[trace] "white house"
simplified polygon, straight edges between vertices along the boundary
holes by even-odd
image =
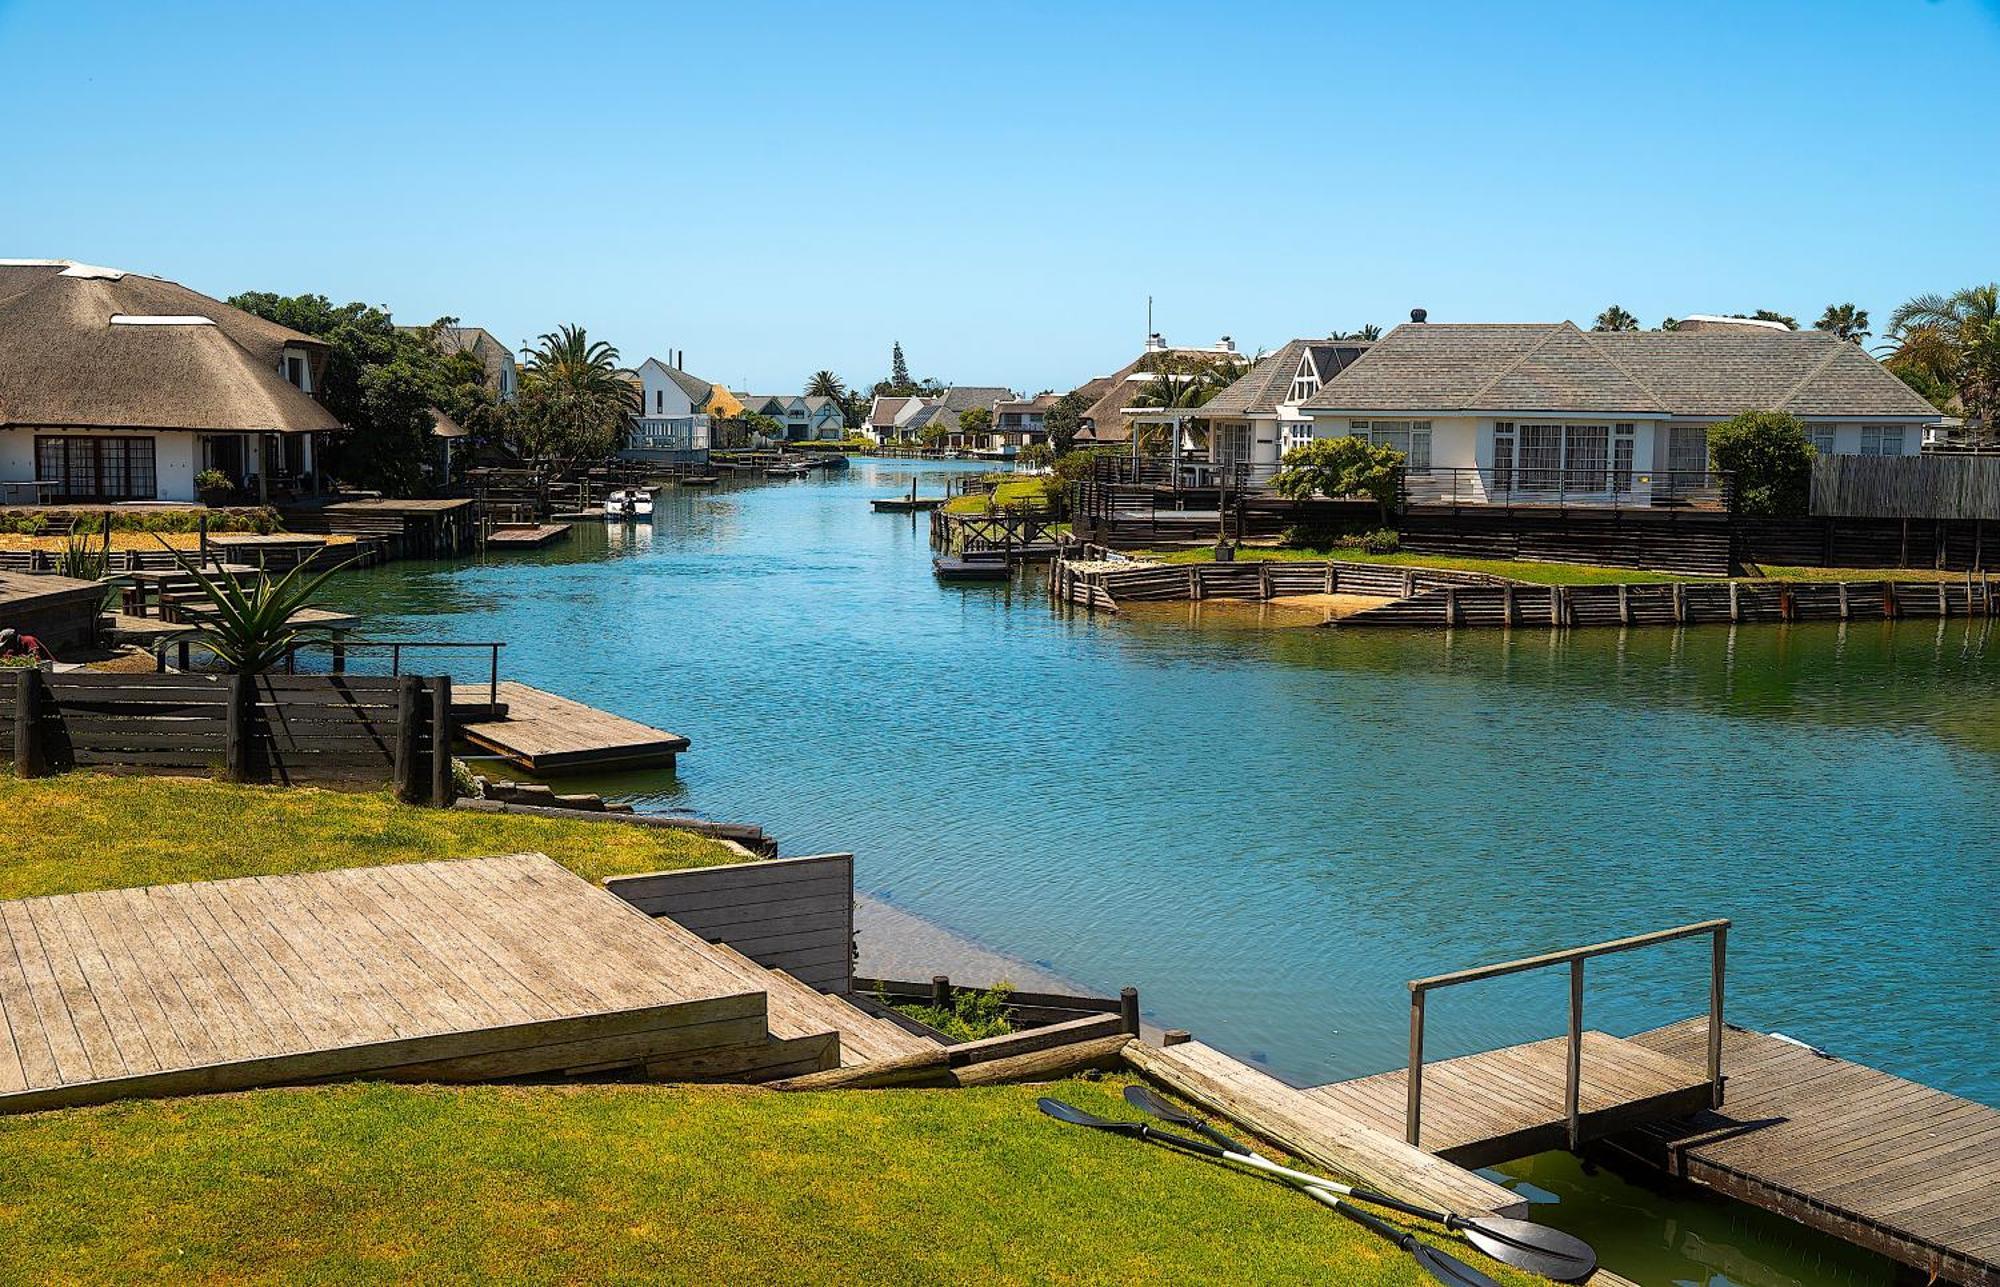
[[[1126,416],[1135,421],[1201,423],[1207,426],[1207,460],[1216,465],[1242,466],[1240,481],[1259,486],[1275,475],[1284,452],[1314,436],[1314,420],[1302,408],[1325,384],[1353,364],[1369,347],[1367,340],[1295,339],[1257,361],[1247,372],[1197,410],[1127,409]]]
[[[1316,438],[1356,435],[1401,449],[1409,460],[1411,499],[1469,502],[1604,501],[1650,505],[1699,498],[1718,486],[1708,460],[1708,426],[1748,410],[1783,410],[1804,421],[1817,449],[1828,454],[1916,455],[1927,428],[1943,421],[1939,412],[1855,344],[1827,333],[1708,318],[1679,331],[1584,332],[1573,324],[1428,324],[1418,311],[1297,405]]]
[[[738,392],[735,396],[747,411],[767,415],[785,427],[784,441],[838,440],[846,434],[844,412],[838,399],[823,395],[761,395]]]
[[[197,473],[217,469],[252,497],[317,485],[318,442],[342,426],[313,396],[329,350],[324,343],[163,279],[63,260],[0,260],[0,502],[195,501]]]
[[[632,417],[625,453],[629,458],[683,462],[703,460],[711,444],[711,417],[707,414],[714,386],[684,371],[677,352],[672,363],[650,356],[636,370],[641,396],[641,410]]]

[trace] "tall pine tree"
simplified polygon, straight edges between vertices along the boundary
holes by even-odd
[[[892,369],[890,381],[900,391],[906,392],[914,387],[899,339],[893,343],[892,354]]]

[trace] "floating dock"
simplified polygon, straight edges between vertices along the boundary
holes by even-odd
[[[568,536],[571,531],[571,525],[567,523],[548,523],[533,525],[495,528],[486,535],[486,542],[489,547],[512,548],[538,548]]]
[[[837,1031],[789,1000],[785,1017],[771,1014],[762,973],[669,922],[654,921],[540,854],[98,891],[0,902],[0,1112],[35,1111],[141,1095],[187,1094],[358,1077],[426,1081],[476,1081],[644,1065],[654,1076],[745,1078],[760,1068],[834,1067],[839,1059]]]
[[[689,740],[518,682],[504,681],[497,686],[497,702],[505,708],[505,717],[462,724],[460,734],[469,742],[537,775],[649,768],[673,768],[676,756],[689,748]]]
[[[874,512],[903,513],[925,512],[941,508],[948,502],[946,497],[921,497],[899,496],[895,497],[876,498],[870,501]]]
[[[1723,1107],[1646,1127],[1611,1143],[1621,1152],[1749,1204],[1764,1208],[1952,1283],[1992,1287],[2000,1282],[2000,1111],[1768,1034],[1729,1026],[1723,1039],[1728,1094]],[[1696,1019],[1640,1034],[1628,1040],[1692,1069],[1705,1057],[1706,1021]]]

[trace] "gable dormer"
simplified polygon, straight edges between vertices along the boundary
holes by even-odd
[[[1285,402],[1292,404],[1300,403],[1317,393],[1322,383],[1321,376],[1314,361],[1312,353],[1309,348],[1302,355]]]

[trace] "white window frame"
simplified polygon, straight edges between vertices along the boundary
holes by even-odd
[[[1864,425],[1861,430],[1860,456],[1899,457],[1905,455],[1906,427],[1901,425]]]
[[[1384,436],[1401,436],[1404,444],[1397,448],[1405,453],[1407,469],[1426,472],[1432,468],[1433,422],[1429,420],[1397,419],[1393,420],[1349,420],[1349,433],[1377,445],[1396,445],[1392,442],[1384,444]]]
[[[1293,404],[1300,403],[1316,394],[1321,386],[1321,380],[1309,351],[1302,356],[1291,386],[1287,402]]]

